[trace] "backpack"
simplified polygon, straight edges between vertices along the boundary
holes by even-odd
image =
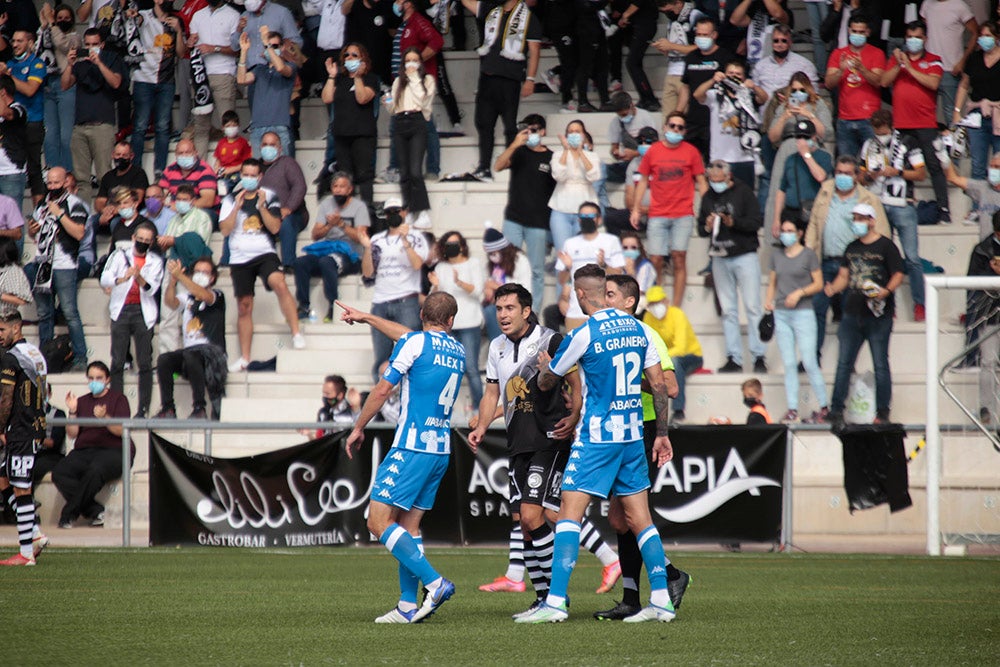
[[[74,358],[70,336],[66,333],[55,337],[40,346],[40,350],[46,361],[48,373],[53,374],[61,373],[69,370]]]

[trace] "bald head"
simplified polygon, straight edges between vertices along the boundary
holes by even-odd
[[[65,168],[59,167],[51,167],[46,174],[46,186],[48,191],[52,194],[54,199],[61,197],[66,186],[67,178],[67,172]]]
[[[197,164],[198,156],[193,141],[189,139],[181,139],[177,144],[175,152],[178,165],[183,169],[191,169]]]

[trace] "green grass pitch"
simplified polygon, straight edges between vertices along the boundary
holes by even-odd
[[[2,663],[8,665],[638,665],[1000,665],[1000,559],[677,553],[674,562],[695,577],[675,622],[632,625],[592,620],[592,611],[613,606],[622,589],[600,597],[594,593],[600,574],[599,562],[583,552],[571,583],[571,617],[566,623],[547,626],[515,626],[509,615],[528,607],[532,594],[487,594],[475,589],[504,570],[506,554],[502,550],[428,548],[436,568],[457,583],[457,595],[426,622],[415,626],[376,626],[371,620],[393,606],[398,592],[395,562],[381,548],[360,548],[265,551],[182,549],[48,550],[35,568],[5,568],[0,573],[0,599],[4,607]]]

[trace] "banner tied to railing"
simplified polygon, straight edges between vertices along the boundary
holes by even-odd
[[[392,443],[392,428],[367,428],[364,447],[350,460],[342,448],[347,431],[333,434],[297,446],[248,457],[227,459],[207,456],[174,445],[157,434],[151,433],[150,536],[153,545],[186,544],[237,547],[292,547],[338,545],[373,541],[366,527],[366,511],[378,464]],[[670,430],[675,459],[661,468],[650,467],[650,504],[654,521],[665,541],[694,542],[777,542],[781,524],[787,429],[782,426],[688,426]],[[502,431],[490,431],[475,455],[466,446],[467,430],[453,430],[452,459],[432,509],[421,524],[425,540],[467,544],[506,541],[511,522],[506,437]],[[596,500],[589,509],[589,518],[608,536],[608,501]]]

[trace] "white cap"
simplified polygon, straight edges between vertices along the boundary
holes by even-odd
[[[856,204],[852,210],[852,214],[866,217],[871,218],[875,218],[876,214],[875,210],[871,205],[867,204]]]
[[[401,199],[397,197],[391,197],[384,202],[383,206],[383,210],[394,208],[400,209],[404,208]]]

